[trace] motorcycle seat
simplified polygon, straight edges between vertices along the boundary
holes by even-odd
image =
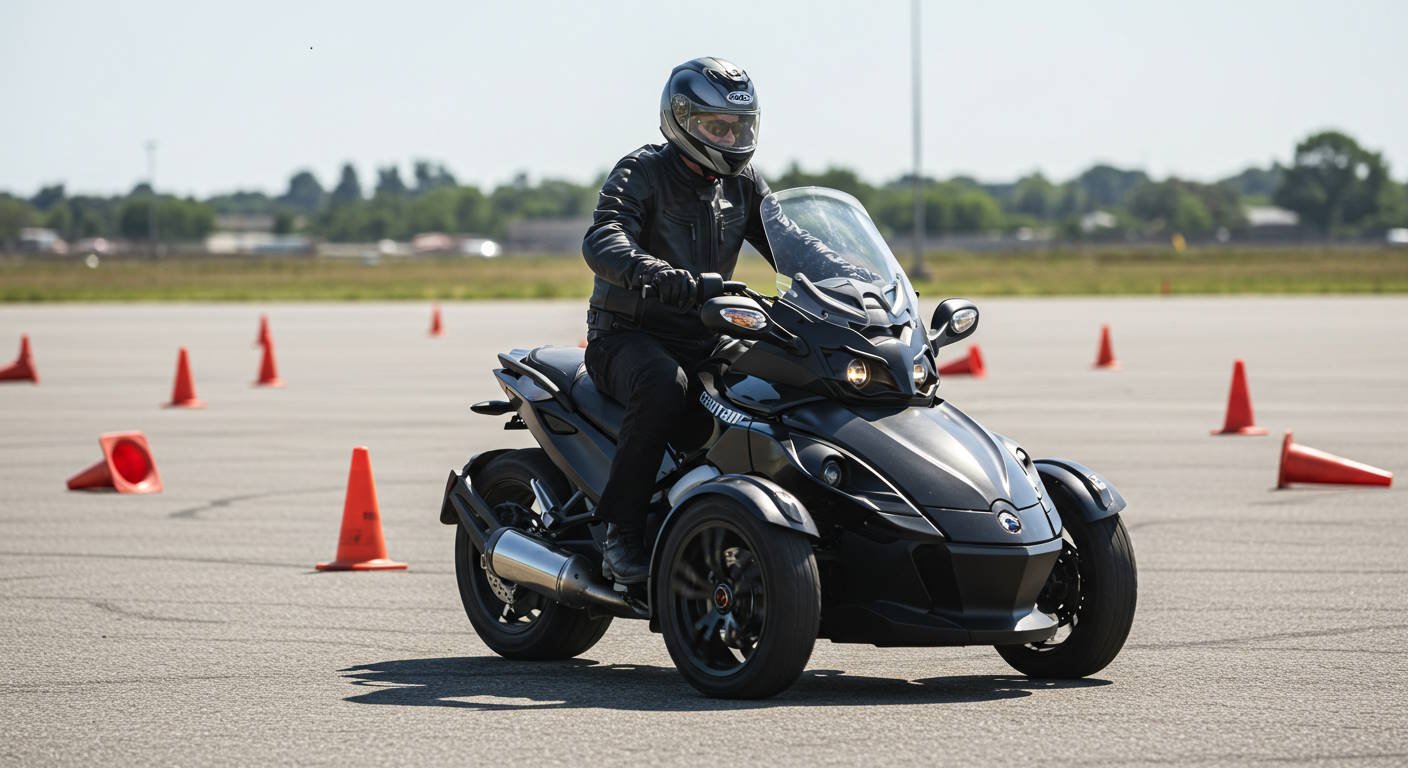
[[[569,398],[584,417],[613,440],[617,439],[624,412],[624,407],[599,390],[592,381],[585,368],[583,350],[579,348],[546,346],[534,349],[525,357],[525,362],[544,375]]]

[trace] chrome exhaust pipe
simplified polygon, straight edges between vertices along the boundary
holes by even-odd
[[[485,545],[485,563],[489,571],[499,578],[542,594],[553,600],[575,608],[600,608],[619,616],[634,617],[640,613],[609,585],[600,579],[588,559],[579,554],[564,551],[511,527],[500,527],[489,536]]]

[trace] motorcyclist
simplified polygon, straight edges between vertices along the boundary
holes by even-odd
[[[713,57],[688,61],[672,69],[660,99],[660,129],[667,142],[643,146],[620,160],[605,181],[582,250],[595,277],[588,315],[587,370],[599,389],[626,407],[610,474],[596,509],[606,524],[603,575],[620,583],[638,583],[647,579],[649,564],[643,541],[644,519],[667,442],[681,438],[699,390],[692,371],[712,352],[718,338],[704,327],[694,306],[698,275],[708,272],[731,277],[745,239],[771,262],[759,208],[770,189],[749,163],[757,145],[760,109],[752,80],[738,65]],[[641,287],[655,287],[656,297],[642,298]]]

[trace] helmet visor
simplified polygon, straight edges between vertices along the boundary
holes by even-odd
[[[743,151],[755,149],[757,141],[759,115],[755,113],[740,113],[692,111],[684,121],[684,126],[689,134],[712,147],[726,151]]]

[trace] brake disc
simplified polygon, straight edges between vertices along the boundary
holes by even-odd
[[[509,605],[513,605],[517,592],[516,584],[502,579],[497,576],[489,569],[486,558],[480,555],[480,566],[484,573],[489,586],[496,598]]]

